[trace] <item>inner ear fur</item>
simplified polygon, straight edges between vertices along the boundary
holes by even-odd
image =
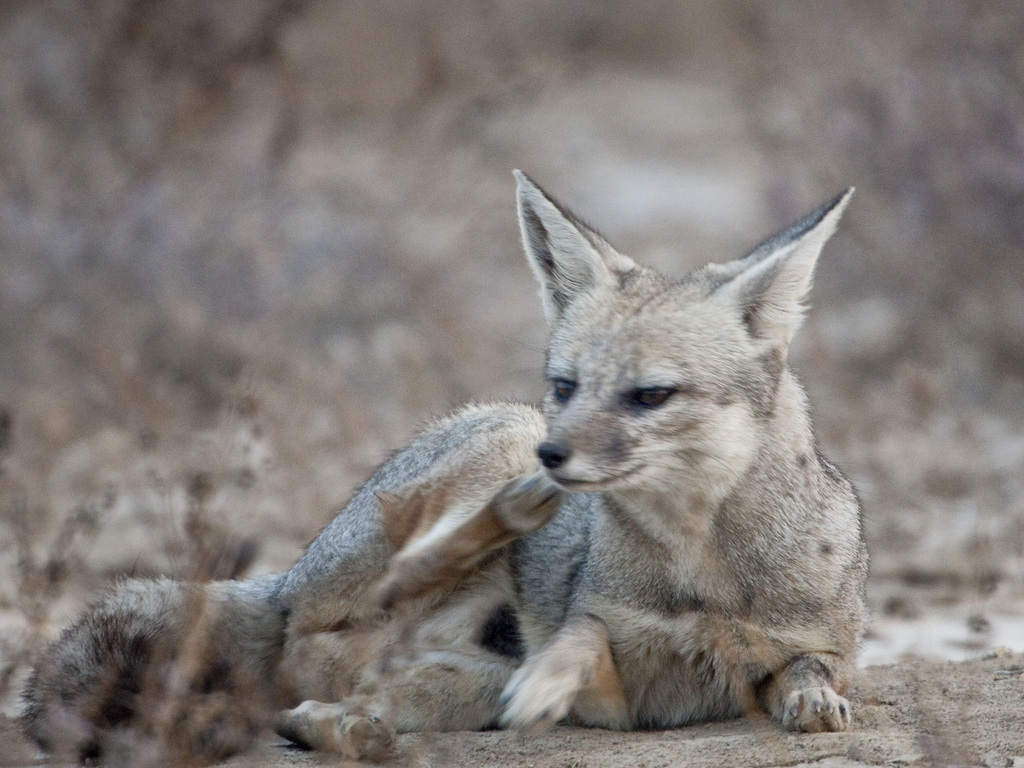
[[[518,169],[514,174],[517,181],[517,201],[523,246],[532,269],[541,285],[541,294],[546,320],[553,325],[560,319],[568,305],[580,296],[611,288],[617,283],[616,275],[635,268],[635,263],[615,250],[606,240],[563,207]]]
[[[854,190],[849,188],[793,225],[766,240],[746,257],[714,269],[710,273],[723,281],[715,291],[738,307],[752,336],[788,347],[806,312],[806,301],[812,282],[815,265],[824,245],[833,234]]]

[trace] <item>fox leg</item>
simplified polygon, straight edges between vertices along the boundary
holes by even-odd
[[[812,732],[843,731],[850,727],[850,702],[840,694],[846,690],[849,674],[849,663],[834,654],[812,653],[799,655],[790,661],[783,670],[775,674],[762,686],[761,699],[768,712],[788,730]]]
[[[280,714],[275,725],[277,733],[307,748],[337,752],[350,759],[382,760],[391,750],[396,732],[479,730],[493,725],[497,719],[499,695],[512,673],[516,662],[485,653],[478,654],[431,650],[411,659],[391,662],[387,672],[358,686],[354,694],[336,703],[326,703],[310,700]]]
[[[436,650],[424,652],[411,659],[393,661],[386,674],[361,686],[358,691],[394,723],[398,732],[478,730],[493,726],[497,722],[500,695],[516,667],[517,660],[484,651],[477,653],[465,651]]]
[[[488,503],[456,525],[447,524],[443,516],[437,520],[432,529],[397,554],[392,560],[378,590],[378,602],[384,609],[392,608],[398,601],[421,595],[432,589],[452,584],[494,550],[541,527],[553,517],[561,500],[560,490],[542,472],[516,477],[499,490]],[[446,491],[428,489],[403,500],[381,499],[386,518],[408,520],[437,501],[430,496]]]
[[[607,626],[591,614],[569,619],[537,653],[530,656],[512,677],[502,696],[501,702],[506,705],[501,721],[503,726],[529,730],[546,729],[568,715],[582,724],[613,729],[627,729],[630,723],[624,690],[610,650]]]

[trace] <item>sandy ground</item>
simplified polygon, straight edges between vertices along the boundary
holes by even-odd
[[[626,734],[565,727],[532,738],[508,732],[409,735],[400,737],[395,764],[414,766],[513,766],[517,768],[653,768],[684,765],[693,768],[723,768],[727,766],[785,766],[813,764],[835,768],[858,765],[983,765],[993,767],[1024,766],[1024,654],[1004,654],[962,663],[909,660],[896,665],[868,667],[861,672],[850,697],[856,709],[854,729],[845,734],[787,735],[768,724],[739,721],[707,724],[670,731]],[[275,746],[226,764],[236,766],[337,765],[335,761]]]
[[[671,731],[627,734],[563,727],[533,738],[505,732],[416,735],[400,737],[396,766],[508,766],[518,768],[658,768],[662,766],[688,766],[696,768],[814,765],[831,768],[868,765],[945,765],[1024,766],[1024,655],[1005,654],[966,663],[907,661],[898,665],[869,667],[861,672],[851,696],[856,720],[853,730],[844,734],[786,735],[770,724],[738,721],[700,725]],[[258,755],[230,762],[234,766],[336,765],[334,761],[275,747],[264,747]]]
[[[504,731],[400,735],[395,756],[386,766],[501,766],[511,768],[653,768],[684,765],[693,768],[764,767],[810,765],[832,768],[873,765],[985,766],[989,768],[1024,767],[1024,655],[1005,652],[969,662],[941,662],[909,659],[895,665],[867,667],[860,672],[850,696],[855,709],[853,730],[839,734],[786,734],[769,724],[738,721],[705,724],[663,732],[623,733],[565,727],[532,737]],[[269,738],[253,750],[222,764],[225,768],[273,768],[357,765],[332,756],[301,751]],[[0,729],[0,740],[7,746],[0,756],[0,766],[41,765],[42,759],[20,741],[6,719]]]

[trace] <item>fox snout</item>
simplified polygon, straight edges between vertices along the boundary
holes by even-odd
[[[572,449],[567,443],[559,441],[549,440],[543,442],[538,446],[537,451],[538,458],[545,469],[552,470],[559,468],[568,461],[572,454]]]
[[[537,446],[536,452],[540,463],[548,478],[562,488],[579,490],[600,485],[604,487],[622,480],[633,472],[634,463],[607,443],[607,436],[594,434],[592,439],[549,437]]]

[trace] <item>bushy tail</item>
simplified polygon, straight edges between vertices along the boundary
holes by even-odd
[[[247,746],[275,701],[274,673],[284,640],[284,618],[273,602],[279,576],[196,585],[167,579],[124,581],[71,626],[44,653],[29,678],[24,694],[23,724],[29,736],[49,752],[80,760],[125,747],[124,728],[131,727],[131,744],[147,743],[166,756],[222,758]]]

